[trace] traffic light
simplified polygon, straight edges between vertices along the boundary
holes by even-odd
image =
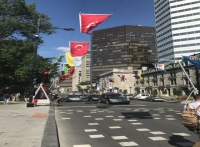
[[[44,81],[42,82],[47,83],[49,82],[49,76],[48,78],[49,74],[49,70],[48,72],[47,70],[43,72],[44,77]]]
[[[33,85],[39,84],[38,83],[38,70],[36,69],[37,70],[32,70],[32,79]]]

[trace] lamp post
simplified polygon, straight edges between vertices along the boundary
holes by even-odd
[[[131,93],[131,88],[133,87],[129,87],[130,89],[130,95]]]
[[[36,64],[37,66],[37,56],[38,44],[39,40],[40,26],[40,21],[42,20],[38,19],[37,26],[37,31],[35,36],[36,38],[35,47],[34,54],[33,63],[33,67],[32,71],[36,71],[37,69]],[[29,101],[29,103],[27,103],[27,107],[32,107],[34,106],[32,101],[35,96],[34,89],[35,85],[33,84],[33,80],[32,78],[34,77],[31,77],[32,81],[31,85],[32,84],[30,91],[30,96],[31,94]],[[51,29],[58,29],[68,31],[74,31],[74,29],[72,28],[61,28],[55,27]]]

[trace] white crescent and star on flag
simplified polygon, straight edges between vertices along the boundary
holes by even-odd
[[[83,48],[83,45],[77,45],[76,44],[75,49],[79,50]]]

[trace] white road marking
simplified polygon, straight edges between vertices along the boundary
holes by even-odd
[[[70,118],[61,118],[64,119],[72,119]]]
[[[178,114],[183,114],[181,113],[175,113]]]
[[[102,118],[95,118],[95,120],[105,120]]]
[[[94,132],[98,130],[94,129],[86,129],[83,131],[88,132]]]
[[[113,116],[105,116],[108,117],[115,117]]]
[[[127,120],[130,121],[139,121],[134,119],[133,119],[131,120]]]
[[[175,117],[172,115],[165,115],[165,117]]]
[[[92,113],[98,113],[96,112],[89,112]]]
[[[120,118],[125,118],[125,116],[117,116]]]
[[[97,123],[87,123],[90,125],[100,125]]]
[[[88,144],[83,144],[85,145],[73,145],[73,147],[92,147]]]
[[[59,112],[62,113],[67,113],[65,112]]]
[[[81,110],[77,110],[77,112],[84,112]]]
[[[90,116],[82,116],[85,117],[92,117]]]
[[[101,134],[97,134],[99,135],[89,135],[91,139],[92,138],[103,138],[105,137]]]
[[[119,126],[111,126],[108,128],[113,129],[117,129],[122,127]]]
[[[172,133],[173,135],[184,136],[192,136],[190,134],[182,133]]]
[[[152,118],[155,119],[162,119],[160,118]]]
[[[175,144],[177,144],[183,147],[191,147],[195,144],[194,143],[190,142],[178,142]]]
[[[69,112],[71,113],[65,113],[68,114],[73,114],[73,112]]]
[[[115,140],[128,139],[126,136],[110,136]]]
[[[147,109],[143,110],[143,112],[150,112],[148,111],[150,110]]]
[[[69,111],[75,111],[73,110],[66,110]]]
[[[112,119],[115,121],[122,121],[122,119]]]
[[[137,125],[142,125],[142,123],[132,123],[130,124]]]
[[[153,132],[149,132],[152,134],[157,135],[160,134],[158,135],[162,134],[166,134],[166,133],[159,131],[155,131]]]
[[[160,114],[150,114],[153,116],[160,116]]]
[[[147,137],[154,141],[167,140],[166,138],[160,137]]]
[[[97,111],[100,112],[105,112],[103,111]]]
[[[149,129],[145,128],[139,128],[141,129],[137,129],[135,130],[142,131],[151,131]]]
[[[130,146],[138,146],[138,144],[134,142],[120,142],[119,144],[123,146],[123,147]]]
[[[174,118],[165,118],[168,120],[177,120]]]

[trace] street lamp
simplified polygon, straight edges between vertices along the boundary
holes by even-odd
[[[39,40],[40,26],[40,19],[38,19],[37,26],[37,32],[35,36],[36,38],[35,47],[34,54],[33,63],[33,67],[32,71],[38,70],[36,68],[37,60],[37,56],[38,44]],[[30,90],[31,98],[30,96],[29,103],[27,103],[27,107],[32,107],[34,106],[32,102],[32,100],[35,95],[34,90],[34,86],[36,85],[33,85],[33,80],[32,83],[32,88]],[[68,31],[74,31],[74,29],[72,28],[61,28],[55,27],[51,29],[58,29]]]

